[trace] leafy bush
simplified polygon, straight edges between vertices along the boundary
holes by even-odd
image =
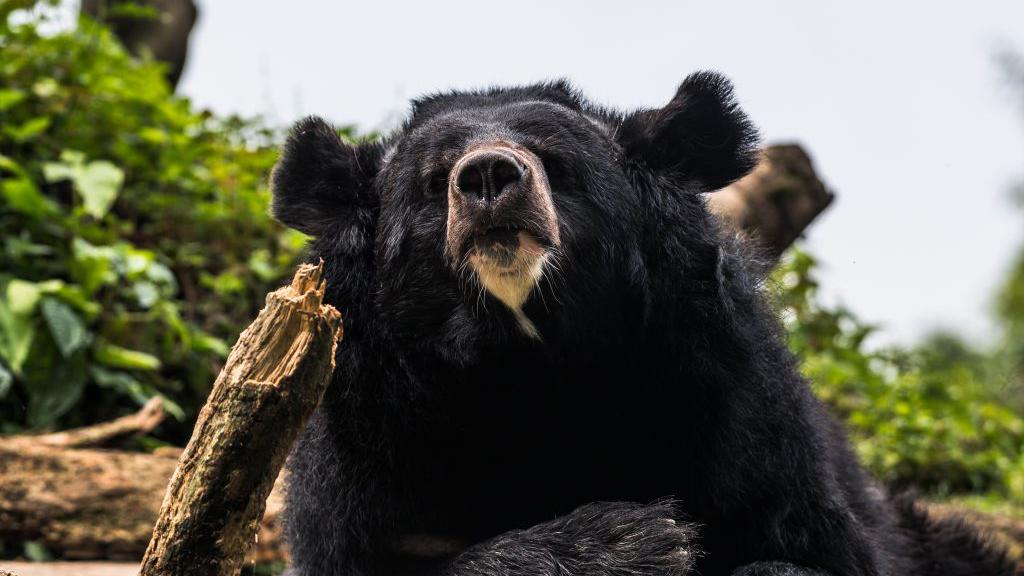
[[[0,415],[1,431],[67,426],[114,417],[157,394],[165,396],[174,415],[185,424],[168,439],[181,441],[233,339],[291,267],[304,239],[279,227],[267,215],[268,193],[265,178],[276,157],[272,134],[255,123],[234,118],[221,119],[193,110],[189,102],[170,93],[159,64],[131,57],[104,27],[84,20],[74,30],[48,35],[39,33],[49,17],[40,7],[19,14],[20,25],[9,23],[11,11],[34,2],[0,3]]]
[[[1019,411],[1024,411],[1024,246],[1018,252],[1003,286],[997,295],[996,312],[1004,331],[1001,351],[1003,360],[1009,375],[1001,395],[1004,400]],[[1019,204],[1024,208],[1024,184],[1017,189]],[[1024,77],[1020,82],[1024,85]]]
[[[773,277],[782,317],[789,333],[790,345],[803,361],[803,370],[819,396],[845,420],[856,450],[864,463],[882,480],[901,486],[912,486],[942,494],[969,491],[995,492],[1024,502],[1024,418],[998,403],[993,390],[1004,374],[990,356],[975,352],[951,335],[936,335],[912,351],[894,349],[870,351],[864,342],[874,330],[843,308],[828,309],[819,302],[814,258],[797,248],[790,252]]]

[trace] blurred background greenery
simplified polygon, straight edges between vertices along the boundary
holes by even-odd
[[[134,447],[145,450],[167,443],[181,445],[233,340],[261,306],[265,294],[291,274],[305,239],[269,219],[267,179],[282,133],[256,119],[213,116],[175,95],[166,78],[167,66],[146,55],[131,55],[108,29],[86,18],[76,26],[46,33],[46,10],[9,18],[12,12],[36,5],[32,0],[2,0],[0,12],[0,433],[60,429],[108,420],[133,411],[154,395],[163,396],[173,417]],[[997,342],[980,349],[951,333],[935,334],[918,345],[877,349],[865,343],[875,329],[842,307],[824,305],[818,293],[815,257],[797,247],[788,252],[769,282],[791,342],[817,392],[845,421],[862,460],[881,480],[939,497],[969,495],[983,505],[1024,505],[1024,251],[1022,246],[993,311],[1002,332]],[[1011,57],[1005,69],[1024,86],[1024,74]],[[146,10],[124,4],[121,16],[147,17]]]

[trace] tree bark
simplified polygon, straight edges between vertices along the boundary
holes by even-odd
[[[53,555],[66,560],[110,560],[139,562],[151,538],[163,497],[182,450],[174,448],[162,449],[152,454],[111,450],[71,448],[5,441],[0,443],[0,539],[10,543],[36,541]],[[267,506],[259,527],[257,543],[249,552],[246,562],[269,562],[286,560],[287,556],[282,540],[279,515],[283,502],[281,485],[278,481],[267,501]]]
[[[332,307],[323,304],[322,266],[302,265],[290,285],[268,295],[266,307],[239,338],[220,373],[171,480],[141,568],[141,576],[236,575],[253,540],[267,498],[293,442],[320,401],[334,367],[334,352],[342,334],[340,314]]]
[[[775,261],[832,202],[834,197],[817,175],[808,155],[799,145],[771,145],[764,150],[762,160],[751,174],[735,183],[709,196],[709,207],[731,227],[741,232],[763,249],[764,255]]]

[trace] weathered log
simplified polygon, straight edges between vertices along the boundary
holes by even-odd
[[[258,318],[241,334],[198,417],[194,432],[180,459],[169,486],[140,571],[143,576],[236,575],[253,540],[267,498],[293,442],[320,401],[334,367],[334,353],[342,332],[340,314],[331,306],[323,304],[322,266],[302,265],[290,285],[270,294]]]
[[[0,440],[0,539],[10,543],[34,541],[56,556],[68,560],[121,560],[138,562],[142,558],[152,534],[162,499],[182,450],[174,448],[161,449],[152,454],[107,450],[70,448],[25,442],[32,437],[16,437]],[[286,560],[286,555],[281,537],[279,515],[282,505],[282,491],[279,481],[267,501],[267,508],[260,524],[257,542],[246,561],[265,562]]]
[[[45,562],[41,563],[23,562],[12,562],[4,564],[11,572],[20,576],[136,576],[138,572],[138,564],[125,562]],[[4,573],[0,571],[0,576]]]
[[[762,160],[751,174],[728,187],[709,195],[709,207],[731,226],[747,235],[764,250],[765,256],[776,259],[799,237],[815,218],[832,203],[834,196],[817,176],[809,156],[799,145],[771,145],[763,151]]]
[[[146,454],[88,449],[69,449],[38,444],[6,441],[0,444],[0,537],[9,542],[36,541],[51,551],[70,559],[110,558],[117,559],[137,559],[149,538],[166,483],[174,469],[176,458]]]

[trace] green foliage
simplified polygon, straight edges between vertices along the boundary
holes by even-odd
[[[936,335],[914,350],[870,350],[864,343],[874,330],[842,307],[830,309],[819,302],[814,258],[797,248],[789,253],[774,275],[773,284],[778,287],[778,301],[790,338],[790,345],[803,361],[803,370],[819,396],[843,418],[860,458],[878,477],[893,484],[916,487],[942,494],[971,491],[992,492],[1024,502],[1024,419],[999,403],[994,391],[1003,374],[989,356],[973,351],[951,335]]]
[[[1003,328],[1002,357],[1008,373],[1005,390],[1002,395],[1006,402],[1020,411],[1024,412],[1024,247],[1020,247],[1004,283],[997,296],[996,305],[997,318]],[[1024,207],[1024,184],[1017,191],[1019,203]],[[1024,77],[1020,80],[1024,85]]]
[[[265,179],[276,156],[272,134],[255,123],[234,118],[221,119],[193,110],[189,102],[170,93],[159,64],[129,56],[105,28],[85,20],[76,29],[45,36],[46,11],[31,1],[0,4],[0,422],[4,431],[66,426],[111,418],[158,394],[165,396],[183,425],[170,438],[180,442],[232,341],[293,264],[304,239],[275,225],[267,214],[268,191]],[[16,26],[8,17],[15,8],[31,8],[18,14]]]

